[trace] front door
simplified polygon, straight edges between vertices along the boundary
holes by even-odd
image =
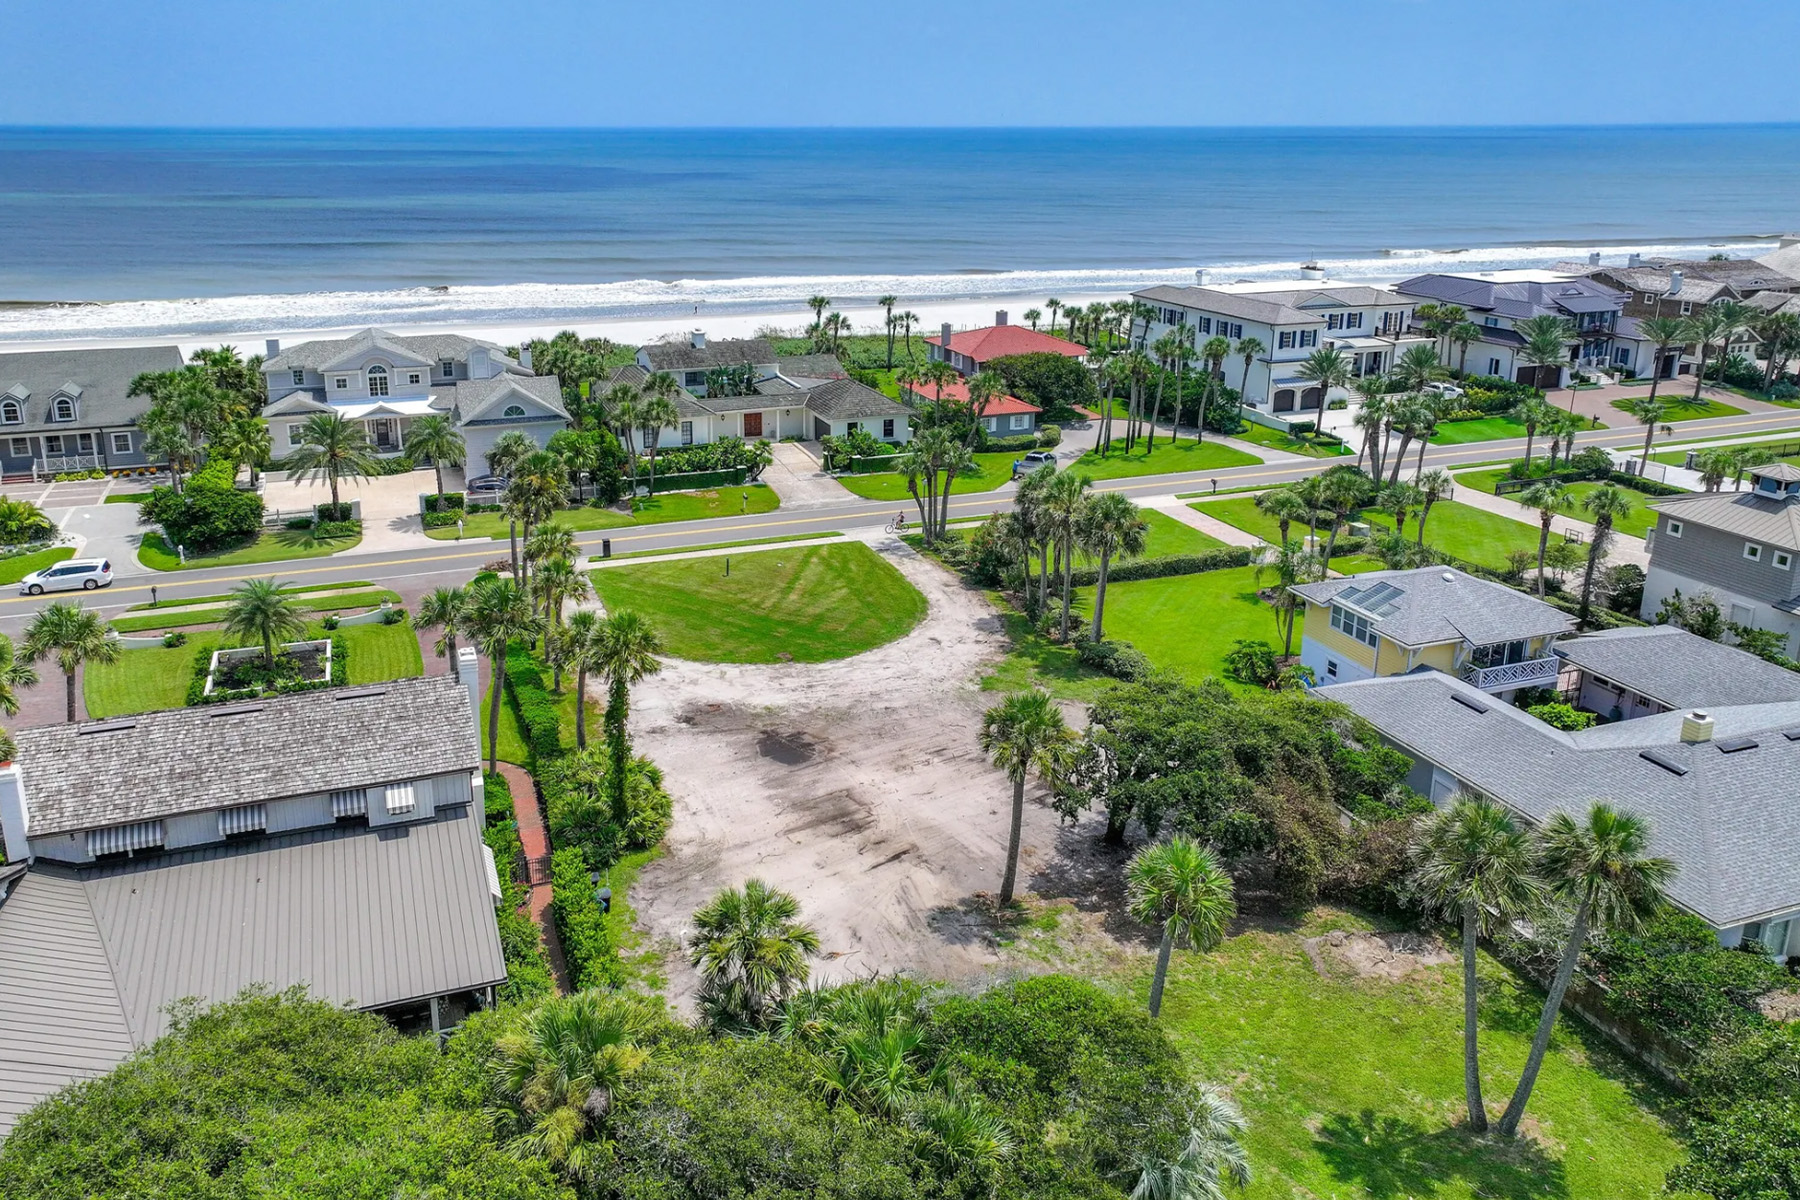
[[[763,436],[763,414],[759,412],[754,413],[745,413],[743,419],[744,437],[749,438]]]
[[[377,452],[391,452],[397,449],[395,422],[389,418],[378,418],[370,421],[370,435]]]

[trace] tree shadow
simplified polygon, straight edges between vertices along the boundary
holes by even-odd
[[[1315,1135],[1314,1149],[1340,1181],[1360,1187],[1377,1200],[1420,1199],[1436,1196],[1447,1181],[1460,1178],[1476,1196],[1531,1196],[1558,1199],[1570,1196],[1564,1166],[1527,1138],[1508,1141],[1492,1136],[1478,1136],[1459,1126],[1431,1131],[1414,1121],[1364,1108],[1357,1114],[1336,1114],[1326,1119]]]
[[[1026,882],[1031,891],[1042,898],[1068,901],[1080,912],[1100,915],[1103,931],[1117,942],[1154,948],[1160,937],[1157,931],[1134,920],[1126,912],[1125,871],[1134,849],[1130,846],[1108,846],[1102,839],[1105,818],[1090,816],[1072,824],[1062,824],[1057,831],[1054,852],[1037,865]]]

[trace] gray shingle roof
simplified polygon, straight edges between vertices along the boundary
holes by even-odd
[[[776,357],[771,343],[761,338],[743,339],[709,340],[705,346],[695,347],[686,339],[664,343],[654,343],[642,347],[642,352],[649,361],[653,370],[697,370],[746,364],[774,364]]]
[[[1270,325],[1324,323],[1326,312],[1340,306],[1357,307],[1402,303],[1402,299],[1383,289],[1357,285],[1260,293],[1235,293],[1204,287],[1158,285],[1133,293],[1134,298],[1227,315]]]
[[[1295,586],[1291,590],[1311,602],[1324,605],[1339,601],[1379,617],[1373,626],[1383,635],[1405,646],[1418,647],[1458,640],[1481,645],[1563,633],[1572,629],[1575,621],[1566,613],[1520,592],[1444,566],[1402,571],[1383,571]],[[1376,610],[1364,608],[1369,592],[1386,583],[1385,602]]]
[[[1603,298],[1611,302],[1604,307],[1622,308],[1625,298],[1623,293],[1592,279],[1576,278],[1558,282],[1518,281],[1497,282],[1466,276],[1443,274],[1428,274],[1411,278],[1395,285],[1397,291],[1408,296],[1455,304],[1472,311],[1489,312],[1518,319],[1544,314],[1559,315],[1576,310],[1569,305],[1586,305],[1591,298]]]
[[[1800,550],[1800,503],[1744,492],[1703,493],[1660,501],[1657,506],[1661,512],[1679,520],[1792,550]]]
[[[453,385],[443,384],[434,386],[435,400],[434,407],[449,407],[461,414],[466,423],[507,423],[494,413],[483,413],[482,408],[496,393],[513,388],[523,391],[549,408],[560,418],[567,420],[569,415],[562,399],[559,381],[553,376],[504,374],[487,379],[459,381]],[[486,422],[476,421],[477,416],[491,418]]]
[[[75,1078],[105,1070],[167,1030],[164,1007],[177,999],[226,1000],[250,984],[307,985],[314,997],[370,1009],[503,982],[505,974],[477,815],[462,807],[430,821],[383,829],[331,828],[143,858],[115,866],[77,871],[39,867],[27,873],[0,910],[0,1134],[24,1107]]]
[[[131,381],[140,373],[177,370],[184,364],[178,346],[166,346],[0,353],[0,395],[23,396],[23,424],[0,426],[0,435],[131,426],[148,409],[148,398],[127,396]],[[67,386],[79,399],[76,422],[53,422],[48,419],[52,397]]]
[[[825,383],[805,393],[805,405],[814,413],[829,420],[861,419],[908,416],[911,410],[876,390],[854,380],[846,378]]]
[[[1800,702],[1800,675],[1737,649],[1702,638],[1673,626],[1655,626],[1646,628],[1630,627],[1588,634],[1556,643],[1555,653],[1584,670],[1676,709],[1713,708],[1731,705]]]
[[[453,678],[437,677],[393,681],[374,688],[340,688],[268,698],[249,711],[238,705],[163,710],[114,721],[40,727],[17,731],[18,759],[25,773],[32,837],[82,830],[280,798],[374,785],[479,768],[480,754],[466,692]]]
[[[1430,761],[1536,823],[1561,810],[1579,815],[1598,799],[1638,813],[1650,822],[1652,852],[1672,858],[1681,868],[1668,893],[1680,905],[1721,929],[1800,905],[1800,806],[1792,801],[1800,786],[1800,741],[1789,741],[1782,731],[1800,728],[1800,703],[1713,708],[1714,741],[1693,746],[1680,743],[1681,711],[1621,722],[1573,734],[1558,731],[1460,681],[1434,670],[1410,674],[1331,685],[1316,694],[1352,708],[1413,757]],[[1751,737],[1757,746],[1733,754],[1720,750],[1722,740]],[[1648,749],[1687,770],[1680,776],[1640,756]],[[1475,702],[1484,712],[1451,700],[1457,693]]]
[[[516,361],[506,355],[503,347],[491,342],[454,334],[398,335],[372,327],[347,338],[303,342],[284,349],[273,358],[264,361],[264,373],[277,373],[301,368],[318,370],[377,346],[412,356],[420,364],[431,364],[446,359],[466,363],[471,347],[486,348],[494,360],[514,370],[523,371]]]
[[[804,380],[829,380],[847,377],[847,372],[834,354],[809,354],[776,358],[776,366],[781,375],[797,382]]]

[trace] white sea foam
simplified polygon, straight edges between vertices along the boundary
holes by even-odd
[[[0,343],[202,337],[382,326],[586,324],[597,322],[765,314],[777,323],[801,325],[807,296],[829,294],[839,307],[866,306],[885,293],[899,295],[903,307],[939,306],[963,300],[1040,302],[1048,296],[1119,295],[1144,286],[1193,283],[1195,267],[1208,267],[1210,281],[1293,279],[1302,261],[1242,260],[1141,268],[1013,271],[973,274],[784,276],[713,280],[638,280],[589,284],[528,283],[371,291],[340,291],[22,307],[0,310]],[[1459,250],[1395,249],[1364,257],[1322,257],[1315,260],[1334,279],[1386,281],[1437,270],[1482,271],[1539,266],[1585,258],[1594,248],[1573,243]],[[1629,254],[1691,256],[1721,252],[1743,257],[1773,248],[1772,241],[1738,239],[1713,243],[1670,243],[1600,247],[1603,263],[1622,264]]]

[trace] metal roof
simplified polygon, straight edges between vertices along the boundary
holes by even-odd
[[[1457,641],[1485,645],[1569,632],[1575,620],[1555,607],[1507,587],[1446,567],[1438,566],[1411,570],[1370,572],[1357,576],[1294,586],[1290,590],[1312,603],[1326,605],[1340,601],[1376,617],[1375,629],[1383,636],[1404,646],[1417,647]]]
[[[249,803],[479,769],[480,754],[466,690],[455,679],[447,676],[398,680],[367,690],[329,689],[270,698],[226,711],[210,706],[150,712],[119,721],[56,725],[18,730],[16,737],[29,807],[31,837],[82,830]]]
[[[1707,640],[1672,625],[1645,627],[1629,627],[1587,634],[1556,643],[1554,653],[1587,672],[1676,709],[1712,709],[1719,706],[1800,701],[1800,675],[1730,646]]]
[[[462,806],[431,821],[385,828],[330,828],[141,858],[125,864],[76,871],[42,867],[29,871],[0,906],[0,1128],[3,1135],[23,1109],[74,1079],[106,1070],[168,1029],[167,1005],[182,998],[225,1001],[249,985],[306,985],[313,996],[363,1009],[499,984],[506,976],[477,814]]]
[[[1744,491],[1693,494],[1659,501],[1657,507],[1666,517],[1792,550],[1800,550],[1800,505],[1789,498],[1765,495]]]

